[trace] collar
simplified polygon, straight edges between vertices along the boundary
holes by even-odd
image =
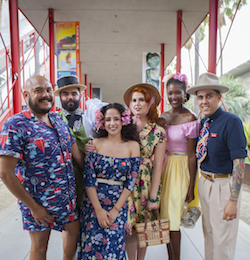
[[[30,109],[25,109],[27,110],[23,110],[21,113],[28,119],[34,121],[34,122],[39,121],[43,122],[45,125],[46,123],[38,118]],[[49,112],[48,114],[49,120],[50,118],[51,123],[53,126],[54,127],[56,126],[56,122],[54,118],[54,114],[53,112]]]
[[[81,115],[79,116],[83,115],[84,112],[79,108],[78,108],[74,114],[77,115]],[[73,113],[70,113],[66,110],[63,108],[62,107],[62,111],[67,118],[67,115],[71,115]]]
[[[211,119],[211,123],[212,122],[218,118],[223,112],[224,111],[220,108],[222,107],[219,107],[214,114],[209,117]],[[207,118],[206,116],[204,119],[203,117],[203,123]]]

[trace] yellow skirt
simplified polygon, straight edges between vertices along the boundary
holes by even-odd
[[[190,176],[188,166],[188,155],[174,155],[170,154],[166,163],[164,171],[162,175],[162,189],[160,209],[160,218],[169,218],[170,231],[178,231],[180,226],[180,222],[183,212],[184,204],[189,186],[190,180]],[[196,187],[195,190],[195,199],[190,203],[189,207],[199,206],[199,201]],[[196,181],[196,185],[197,187],[198,177]]]

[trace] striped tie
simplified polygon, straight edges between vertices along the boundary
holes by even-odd
[[[207,154],[207,141],[209,134],[209,126],[211,119],[209,118],[207,118],[203,126],[200,131],[199,137],[196,149],[196,156],[198,160],[199,163],[201,163],[205,158]]]

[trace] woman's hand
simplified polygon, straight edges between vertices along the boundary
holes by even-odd
[[[193,200],[195,196],[194,195],[194,188],[190,187],[189,187],[185,202],[189,203]]]
[[[149,211],[153,210],[157,210],[158,209],[158,205],[157,202],[150,202],[148,199],[146,209]]]
[[[112,221],[114,218],[111,214],[102,208],[100,210],[96,211],[96,214],[98,222],[100,226],[100,227],[105,228],[109,228],[112,224],[113,222]]]
[[[93,144],[93,141],[91,140],[89,140],[87,144],[86,142],[85,148],[85,152],[86,156],[89,152],[93,152],[97,149],[96,148]]]
[[[108,212],[112,215],[113,219],[109,219],[110,221],[111,223],[112,221],[112,225],[114,223],[119,213],[114,207]]]

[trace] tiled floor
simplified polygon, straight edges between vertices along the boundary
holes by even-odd
[[[0,211],[0,260],[29,260],[29,255],[30,239],[27,231],[22,231],[21,224],[21,216],[17,205],[14,203],[5,209]],[[181,259],[190,260],[200,260],[204,259],[203,240],[201,221],[200,219],[194,229],[182,229],[182,242]],[[250,227],[242,221],[240,221],[239,230],[235,260],[248,260],[250,253]],[[58,260],[62,259],[62,251],[61,232],[52,232],[49,244],[47,259],[50,260]],[[161,260],[167,260],[166,245],[161,245],[159,246],[153,246],[148,248],[145,260],[150,260],[154,259]]]
[[[22,226],[21,215],[16,200],[3,185],[0,185],[0,253],[0,260],[28,260],[29,258],[30,240],[28,232],[22,230]],[[182,229],[181,256],[181,260],[200,260],[204,259],[204,243],[201,224],[201,217],[197,223],[195,229]],[[246,260],[250,259],[250,226],[241,220],[240,220],[235,260]],[[61,234],[60,232],[52,231],[48,249],[47,260],[62,260],[62,245]],[[166,260],[168,259],[165,245],[160,245],[158,246],[154,246],[148,247],[145,260]]]

